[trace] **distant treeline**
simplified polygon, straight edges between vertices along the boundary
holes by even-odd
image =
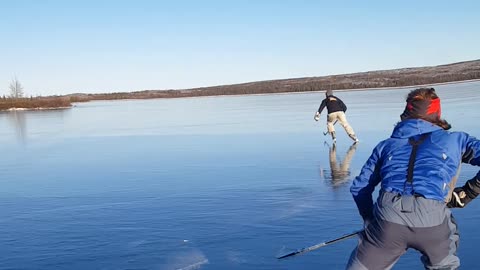
[[[42,109],[70,107],[72,102],[84,102],[95,100],[140,99],[193,97],[204,96],[229,95],[258,94],[295,92],[307,92],[312,91],[372,88],[399,87],[440,83],[480,79],[480,60],[430,67],[408,68],[391,70],[377,71],[338,75],[277,80],[263,81],[231,85],[227,85],[179,90],[148,90],[132,92],[126,92],[95,94],[74,94],[63,96],[58,96],[27,98],[0,98],[0,110],[5,110],[13,108]]]
[[[338,75],[277,80],[263,81],[231,85],[227,85],[208,87],[179,90],[148,90],[132,92],[124,92],[100,94],[75,94],[69,95],[71,102],[81,102],[95,100],[134,99],[167,98],[192,97],[201,96],[232,95],[275,93],[298,92],[319,91],[331,89],[336,90],[370,88],[401,87],[469,80],[480,79],[480,60],[471,61],[431,67],[409,68]]]
[[[35,109],[46,109],[67,108],[72,106],[72,104],[69,97],[49,97],[13,98],[2,97],[0,100],[0,111],[16,108]]]

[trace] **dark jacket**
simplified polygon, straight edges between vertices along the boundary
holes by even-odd
[[[323,110],[326,106],[329,114],[335,112],[341,111],[345,112],[347,109],[346,105],[344,104],[342,100],[337,97],[333,95],[329,95],[322,101],[320,106],[318,110],[319,115]]]
[[[442,202],[448,201],[454,186],[462,162],[480,166],[480,140],[463,132],[449,132],[436,125],[421,119],[409,119],[401,122],[396,125],[390,138],[379,143],[361,170],[360,174],[354,180],[350,190],[358,207],[360,214],[367,219],[372,216],[373,206],[372,194],[376,186],[381,183],[381,191],[401,195],[418,195],[431,200]],[[413,167],[413,179],[412,183],[406,183],[412,146],[409,142],[410,137],[417,139],[423,137],[423,141],[418,147]]]

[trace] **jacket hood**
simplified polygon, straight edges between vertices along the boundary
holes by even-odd
[[[420,119],[408,119],[398,123],[395,127],[392,133],[391,138],[408,138],[413,136],[431,132],[442,129],[441,127],[424,120]]]

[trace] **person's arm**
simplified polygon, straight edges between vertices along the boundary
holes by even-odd
[[[362,168],[360,174],[354,180],[351,186],[350,190],[357,205],[360,214],[365,222],[369,222],[373,217],[373,203],[372,194],[375,188],[381,180],[380,174],[379,172],[381,164],[381,157],[380,144],[375,147],[375,148],[367,161]]]
[[[320,119],[320,115],[323,110],[326,106],[327,99],[324,99],[321,103],[319,107],[319,108],[315,114],[314,119],[316,121],[318,121]]]
[[[451,200],[447,204],[448,207],[453,208],[463,208],[480,194],[480,170],[476,176],[469,180],[461,187],[456,187],[453,191]],[[462,162],[467,163],[473,165],[480,166],[480,141],[474,137],[466,133],[460,133],[460,135],[464,140],[464,151],[462,155]]]
[[[317,114],[321,114],[321,113],[326,106],[326,103],[327,99],[323,99],[321,103],[318,110],[317,109]]]
[[[465,149],[462,155],[462,162],[477,166],[480,166],[480,140],[466,133],[459,133],[463,136],[464,140],[464,149]]]

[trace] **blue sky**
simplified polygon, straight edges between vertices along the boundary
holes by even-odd
[[[87,1],[17,1],[0,1],[0,94],[8,94],[8,86],[14,75],[20,80],[27,95],[40,95],[126,91],[149,89],[177,89],[275,79],[316,76],[384,69],[444,64],[461,61],[480,59],[480,1],[292,1],[242,0],[220,1],[206,0],[190,1],[184,0],[160,1]]]

